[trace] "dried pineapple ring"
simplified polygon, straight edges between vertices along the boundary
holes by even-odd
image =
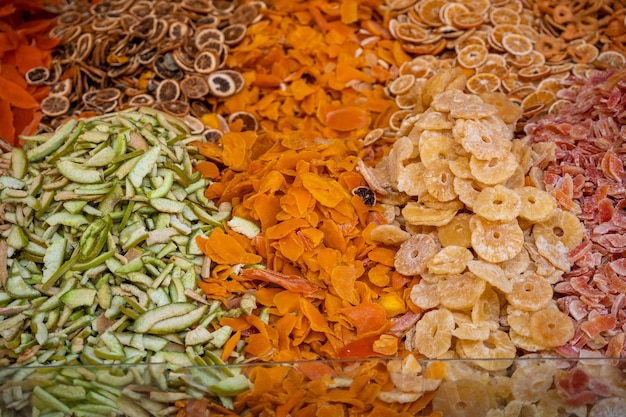
[[[533,313],[530,319],[530,328],[532,340],[545,348],[552,348],[564,345],[574,337],[575,329],[571,318],[559,310],[550,308],[546,308]]]
[[[405,241],[410,237],[409,233],[401,229],[399,226],[390,224],[385,224],[383,225],[378,225],[371,230],[370,237],[373,241],[385,244],[386,245],[391,245],[400,244]]]
[[[521,116],[523,111],[522,111],[521,107],[511,100],[504,94],[498,91],[497,92],[485,93],[481,93],[480,96],[483,101],[496,107],[497,111],[496,116],[506,123],[511,124],[515,123]]]
[[[527,187],[516,188],[515,191],[520,196],[521,202],[521,207],[519,215],[522,219],[528,220],[534,223],[546,221],[552,216],[556,208],[556,199],[549,193],[536,187],[526,186]]]
[[[490,371],[494,371],[503,370],[509,367],[513,363],[512,358],[515,358],[516,352],[516,348],[511,341],[507,333],[500,330],[493,330],[489,338],[483,341],[457,340],[457,350],[460,356],[465,358],[484,359],[502,359],[504,360],[474,361],[477,366]]]
[[[466,179],[455,177],[453,183],[454,189],[457,194],[460,201],[463,202],[468,209],[473,210],[474,203],[481,190],[480,186],[475,180],[471,179]]]
[[[519,214],[521,206],[521,202],[517,193],[499,184],[492,187],[486,187],[482,189],[474,201],[473,209],[474,213],[490,221],[511,221],[516,218]]]
[[[457,177],[464,179],[473,179],[469,166],[469,157],[465,156],[459,156],[453,160],[449,160],[449,167],[453,174]]]
[[[443,248],[432,258],[429,261],[427,265],[429,273],[438,274],[460,274],[464,272],[469,261],[473,259],[473,254],[467,248],[462,246],[451,245]]]
[[[571,265],[568,259],[569,249],[565,247],[562,242],[558,241],[554,244],[548,243],[543,236],[539,236],[535,242],[538,253],[555,267],[562,271],[567,272],[571,271]]]
[[[467,267],[473,274],[487,282],[493,287],[497,288],[504,293],[512,292],[513,287],[512,283],[501,268],[495,264],[479,260],[471,260],[467,262]]]
[[[472,322],[470,317],[461,313],[454,313],[456,325],[457,326],[453,332],[453,336],[458,339],[479,341],[488,339],[491,329],[489,325],[485,323],[479,323],[477,324]],[[458,320],[460,316],[462,319]]]
[[[454,246],[458,246],[466,248],[471,248],[471,231],[469,225],[471,214],[467,213],[460,213],[453,218],[448,224],[437,227],[438,239],[443,247]]]
[[[553,293],[552,286],[541,276],[533,272],[527,272],[512,280],[512,290],[505,294],[506,300],[514,307],[526,311],[537,311],[546,307],[552,299]]]
[[[517,255],[512,259],[499,263],[500,266],[503,270],[507,276],[515,276],[521,274],[529,268],[530,262],[530,257],[528,251],[523,247]]]
[[[526,401],[534,403],[540,400],[551,387],[554,380],[553,378],[557,369],[556,364],[552,361],[549,360],[545,361],[534,361],[519,367],[515,370],[511,376],[511,393],[516,400]]]
[[[618,397],[599,398],[591,408],[589,412],[588,417],[613,417],[621,415],[626,408],[626,398]]]
[[[433,398],[432,403],[433,408],[439,411],[443,417],[470,417],[491,415],[489,411],[492,407],[493,395],[487,386],[469,377],[461,379],[445,379],[437,390]]]
[[[426,186],[422,178],[426,171],[424,164],[420,162],[411,163],[400,169],[397,178],[397,190],[405,193],[410,196],[416,196],[419,198],[428,193]]]
[[[470,218],[471,238],[472,246],[477,255],[490,262],[495,263],[502,262],[513,258],[519,253],[523,246],[524,240],[523,232],[516,220],[509,222],[491,222],[475,215]]]
[[[474,323],[484,323],[490,326],[494,330],[499,327],[500,311],[500,304],[501,306],[500,298],[497,292],[492,289],[490,285],[487,285],[481,296],[475,305],[472,307],[471,316]]]
[[[454,118],[459,119],[481,119],[486,117],[493,116],[497,113],[497,110],[493,105],[482,102],[479,98],[479,102],[469,102],[462,105],[454,108],[450,111],[450,115]],[[471,95],[473,97],[479,97]]]
[[[408,224],[414,225],[433,226],[442,226],[450,222],[455,216],[459,209],[457,208],[444,209],[429,207],[417,202],[409,201],[401,211],[402,216],[404,217]]]
[[[433,164],[442,160],[446,160],[448,161],[456,159],[457,155],[455,149],[456,142],[451,137],[444,135],[439,135],[435,136],[429,136],[420,140],[419,145],[419,149],[420,159],[426,168],[430,169]]]
[[[447,161],[443,160],[440,160],[431,162],[431,166],[426,168],[423,179],[429,194],[441,202],[446,202],[454,200],[457,196],[453,184],[454,176],[450,170]]]
[[[481,104],[482,100],[478,97],[474,95],[467,94],[458,89],[450,89],[434,96],[431,103],[431,108],[439,112],[449,113],[453,109],[469,104]]]
[[[530,336],[525,336],[521,335],[514,330],[510,328],[508,333],[511,340],[515,346],[527,352],[536,352],[540,351],[544,349],[543,347],[534,342]]]
[[[458,120],[453,130],[454,137],[463,147],[463,149],[477,158],[482,160],[503,159],[510,153],[511,147],[512,131],[502,120],[494,116],[476,120]]]
[[[536,241],[539,237],[543,237],[549,244],[554,244],[558,241],[562,242],[570,251],[582,242],[584,230],[583,225],[575,215],[569,212],[557,208],[548,220],[534,224],[532,233]]]
[[[430,283],[423,280],[421,280],[411,288],[410,296],[411,302],[412,302],[421,309],[426,310],[434,308],[440,305],[440,300],[437,293],[436,288],[436,283]]]
[[[474,178],[480,182],[489,185],[501,184],[507,181],[515,172],[519,164],[518,163],[514,155],[510,153],[508,156],[501,160],[497,159],[481,160],[473,156],[470,157],[470,170]]]
[[[436,290],[440,300],[441,305],[446,308],[453,310],[470,310],[479,299],[486,286],[485,281],[471,273],[449,275],[437,282]]]
[[[450,348],[452,343],[452,335],[455,325],[454,319],[452,313],[444,308],[432,310],[425,313],[415,326],[414,341],[414,345],[417,351],[429,358],[436,358],[441,356],[447,352]]]
[[[418,275],[422,272],[426,270],[427,263],[439,250],[439,245],[432,236],[424,234],[411,235],[412,236],[401,244],[395,255],[394,262],[394,266],[399,273],[408,276]]]
[[[414,129],[423,130],[448,130],[454,128],[454,122],[448,118],[448,114],[438,111],[432,110],[432,107],[426,111],[418,116],[415,120],[413,126]]]

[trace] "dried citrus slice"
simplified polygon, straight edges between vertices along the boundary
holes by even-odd
[[[476,69],[478,73],[486,73],[494,76],[498,78],[498,88],[490,91],[495,91],[500,88],[502,84],[502,79],[506,78],[509,74],[509,70],[507,67],[506,63],[503,65],[495,63],[489,63],[487,62]]]
[[[156,90],[155,95],[157,101],[162,102],[166,102],[173,101],[178,99],[180,95],[180,87],[179,83],[175,80],[171,79],[166,79],[160,82]]]
[[[597,58],[599,54],[599,50],[596,46],[588,42],[584,42],[579,44],[574,45],[570,45],[567,49],[568,54],[571,56],[573,61],[577,63],[581,63],[586,64],[593,62]]]
[[[189,103],[179,100],[166,102],[158,103],[158,106],[154,106],[158,109],[161,109],[174,116],[179,117],[183,117],[189,114],[190,108]]]
[[[25,76],[27,83],[31,85],[40,85],[47,81],[50,75],[48,68],[40,66],[41,67],[35,67],[28,70]]]
[[[514,258],[521,251],[524,240],[524,233],[516,220],[509,222],[491,222],[475,215],[470,218],[471,237],[472,247],[478,256],[492,263],[502,262]]]
[[[182,93],[187,97],[191,99],[197,99],[206,96],[209,92],[209,87],[207,81],[203,78],[199,76],[193,75],[185,78],[180,82],[180,88]]]
[[[517,56],[526,55],[530,53],[533,49],[533,45],[530,39],[523,35],[515,33],[506,33],[502,38],[502,47],[508,52],[512,54]]]
[[[152,106],[155,102],[155,100],[153,96],[149,94],[145,93],[141,94],[139,94],[134,96],[129,100],[128,104],[131,106]]]
[[[470,13],[459,14],[455,14],[452,18],[452,25],[457,28],[464,29],[468,29],[477,28],[481,26],[484,22],[482,14],[474,12],[468,12]]]
[[[72,79],[64,79],[64,80],[56,82],[50,85],[50,95],[60,95],[69,96],[71,92],[72,88]]]
[[[467,79],[466,86],[469,92],[476,94],[479,94],[487,92],[492,92],[498,90],[501,84],[501,79],[495,74],[491,72],[480,72]],[[503,68],[506,72],[506,67],[500,67]]]
[[[229,22],[232,24],[238,23],[246,25],[246,26],[254,22],[261,17],[260,12],[264,5],[262,2],[252,2],[239,5],[229,16]]]
[[[256,117],[252,113],[245,111],[239,111],[231,114],[228,119],[228,123],[232,124],[238,120],[241,120],[243,123],[242,131],[256,131],[258,127],[258,123]]]
[[[536,91],[528,95],[522,100],[521,107],[524,112],[530,111],[533,107],[541,106],[547,108],[556,100],[555,94],[550,91],[542,90],[540,91]]]
[[[429,35],[428,31],[417,25],[413,23],[407,22],[399,23],[394,27],[394,33],[397,38],[407,42],[414,43],[419,43],[427,39]]]
[[[413,113],[412,110],[398,110],[391,115],[388,123],[391,130],[396,131],[400,130],[401,125],[405,118]]]
[[[247,29],[245,25],[241,24],[232,24],[222,29],[223,38],[226,45],[232,46],[237,44],[242,41],[246,33]]]
[[[600,53],[597,57],[593,64],[597,67],[601,69],[605,69],[612,68],[621,69],[626,67],[626,57],[621,53],[617,51],[612,50],[608,50]]]
[[[490,21],[494,26],[500,24],[506,24],[519,25],[521,19],[520,14],[511,8],[507,7],[495,7],[490,11],[489,16]]]
[[[466,68],[476,68],[483,64],[486,60],[489,53],[488,49],[484,46],[476,44],[472,44],[464,47],[459,51],[457,56],[457,60],[459,64]]]
[[[469,9],[465,5],[458,3],[446,3],[440,10],[440,18],[446,26],[454,26],[454,20],[455,16],[461,15],[469,13]]]
[[[550,66],[543,64],[545,65],[533,65],[523,68],[519,69],[518,74],[519,79],[525,81],[533,81],[545,78],[546,77],[551,74],[552,69]]]
[[[440,9],[448,2],[445,0],[423,0],[415,4],[415,10],[422,21],[430,26],[435,27],[441,26],[443,23],[440,17]]]
[[[224,35],[219,29],[215,28],[208,27],[200,30],[195,34],[194,38],[194,42],[198,50],[202,50],[206,48],[207,43],[211,41],[217,41],[221,43],[225,42]]]
[[[240,72],[230,69],[224,69],[219,71],[219,73],[224,74],[230,77],[230,78],[233,82],[235,86],[235,93],[239,93],[243,88],[245,85],[245,80]]]
[[[574,337],[575,331],[574,325],[571,318],[564,313],[557,309],[547,308],[533,313],[530,319],[531,339],[545,348],[552,348],[564,345]]]
[[[228,75],[220,71],[209,74],[208,79],[208,83],[210,91],[212,94],[218,97],[228,97],[236,93],[236,87],[234,82],[232,78]]]
[[[196,55],[194,61],[193,66],[196,72],[203,74],[207,74],[213,72],[218,66],[220,61],[219,56],[215,51],[211,50],[205,50]]]
[[[472,12],[479,14],[483,14],[487,12],[491,5],[491,0],[460,0],[456,2],[463,4]]]
[[[398,77],[388,85],[388,90],[392,95],[401,95],[407,93],[412,88],[415,83],[415,76],[412,74],[406,74]]]
[[[504,50],[502,44],[503,37],[508,34],[512,34],[519,33],[518,25],[506,24],[499,24],[494,26],[488,33],[487,39],[492,47],[497,50]]]
[[[68,98],[62,95],[50,95],[46,97],[41,101],[40,106],[43,114],[47,116],[54,117],[60,116],[67,113],[70,108],[70,102]]]

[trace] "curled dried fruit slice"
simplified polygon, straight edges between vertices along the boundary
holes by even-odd
[[[33,85],[38,85],[42,84],[47,81],[50,75],[48,68],[44,67],[34,67],[27,71],[25,77],[28,84]]]
[[[495,263],[501,262],[512,259],[519,253],[523,246],[524,240],[523,232],[516,219],[510,222],[491,222],[475,215],[470,218],[471,237],[472,247],[478,256],[490,262]]]
[[[502,221],[506,222],[514,220],[520,214],[521,204],[521,200],[519,196],[516,192],[505,187],[502,185],[498,184],[492,187],[486,187],[481,190],[474,202],[473,211],[480,216],[491,221]]]
[[[400,169],[397,176],[397,187],[398,191],[403,192],[410,196],[415,196],[420,197],[424,195],[428,192],[425,183],[421,180],[426,171],[425,166],[420,162],[415,163],[411,163]]]
[[[208,75],[208,81],[210,92],[214,95],[218,97],[228,97],[236,93],[236,87],[234,82],[232,78],[228,75],[221,72],[214,72]]]
[[[533,272],[527,272],[513,279],[511,291],[505,294],[507,301],[515,308],[526,311],[537,311],[546,307],[552,299],[553,293],[552,287],[545,278]]]
[[[136,107],[146,106],[150,107],[151,106],[155,103],[155,100],[153,96],[149,94],[139,94],[135,96],[134,96],[129,100],[128,104],[131,106],[138,106]]]
[[[424,1],[417,2],[415,6],[418,15],[422,20],[424,22],[430,26],[435,27],[441,26],[443,22],[441,20],[440,15],[440,11],[443,6],[447,3],[446,0],[422,0]]]
[[[487,370],[492,371],[504,370],[512,364],[512,360],[516,355],[516,348],[511,341],[507,333],[500,330],[493,330],[488,339],[482,341],[466,340],[457,340],[457,350],[461,357],[479,359],[493,359],[488,361],[482,360],[473,362],[478,366]],[[501,360],[492,360],[494,359],[503,359]]]
[[[196,99],[201,98],[205,96],[209,93],[209,87],[207,81],[203,78],[199,76],[192,75],[185,78],[180,82],[180,88],[183,94],[187,97],[191,99]]]
[[[517,368],[511,376],[511,392],[516,400],[527,401],[533,403],[539,401],[552,386],[557,368],[555,362],[550,360],[542,361],[533,361]]]
[[[472,309],[471,314],[472,321],[477,324],[484,323],[488,325],[493,329],[497,329],[499,326],[501,302],[498,293],[492,289],[490,285],[487,285],[481,296]]]
[[[231,124],[235,123],[237,120],[241,120],[243,123],[242,127],[242,131],[251,131],[256,132],[258,127],[258,123],[256,117],[251,113],[244,111],[239,111],[231,114],[228,119],[228,123]]]
[[[162,102],[168,102],[173,101],[178,99],[180,95],[180,88],[179,84],[176,80],[172,79],[165,79],[159,83],[155,94],[157,101]]]
[[[43,114],[52,117],[56,117],[65,114],[69,111],[70,107],[70,102],[68,98],[62,95],[50,95],[46,97],[41,101],[40,106]]]
[[[435,168],[433,167],[442,161],[448,161],[456,159],[457,155],[455,149],[455,141],[447,135],[435,135],[433,136],[423,137],[419,143],[419,152],[421,161],[427,169]]]
[[[428,271],[433,274],[460,274],[464,272],[469,261],[473,259],[473,254],[466,247],[453,245],[443,247],[428,263]]]
[[[519,165],[515,157],[512,153],[510,153],[502,160],[494,158],[487,160],[483,160],[479,159],[474,156],[470,156],[470,170],[473,177],[480,182],[489,185],[501,184],[507,181],[516,171]]]
[[[447,352],[450,348],[452,343],[452,335],[455,325],[454,318],[451,312],[444,308],[432,310],[425,313],[415,326],[414,341],[414,345],[417,351],[429,358],[436,358],[441,356]]]
[[[470,272],[462,274],[448,275],[439,280],[436,285],[437,294],[440,300],[442,306],[451,310],[470,310],[479,299],[486,287],[486,282]]]
[[[439,246],[435,239],[429,235],[423,234],[417,234],[410,237],[400,245],[400,247],[396,253],[394,259],[394,266],[399,273],[409,276],[418,275],[426,270],[428,261],[438,252]]]
[[[381,243],[387,245],[393,245],[400,244],[407,240],[410,236],[410,234],[399,227],[400,226],[389,224],[384,225],[378,225],[371,230],[370,237],[373,241]]]
[[[542,236],[549,244],[555,244],[559,241],[565,245],[570,251],[582,242],[584,231],[583,225],[574,214],[560,209],[556,209],[548,220],[535,224],[532,231],[535,240]]]
[[[443,247],[456,246],[467,248],[471,248],[471,231],[469,225],[471,214],[467,213],[460,213],[453,218],[450,222],[437,228],[438,239]]]
[[[512,291],[513,285],[504,272],[498,265],[480,260],[471,260],[467,262],[467,266],[470,272],[489,283],[493,287],[498,288],[501,292],[506,293]]]
[[[531,339],[545,348],[552,348],[564,345],[574,337],[575,330],[572,319],[558,309],[546,308],[532,314],[530,321]]]
[[[402,210],[402,216],[404,217],[408,224],[428,226],[443,226],[451,221],[459,210],[458,207],[445,208],[433,207],[429,207],[420,203],[409,201]]]
[[[429,194],[439,201],[445,202],[454,200],[457,196],[453,184],[454,176],[450,170],[447,161],[443,160],[432,161],[430,167],[426,167],[423,179]]]
[[[410,298],[413,303],[417,306],[425,310],[431,309],[439,306],[440,302],[436,289],[437,285],[436,283],[430,283],[424,280],[421,280],[411,288]]]

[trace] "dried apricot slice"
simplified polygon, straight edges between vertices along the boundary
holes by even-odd
[[[396,253],[394,259],[394,266],[399,273],[409,276],[418,275],[426,270],[428,261],[439,251],[439,245],[430,235],[422,234],[417,234],[410,237],[400,245],[400,247]]]
[[[574,337],[575,329],[572,320],[569,316],[557,309],[545,308],[532,314],[530,321],[531,338],[538,344],[546,348],[552,348],[564,345]]]
[[[470,219],[471,237],[472,247],[478,256],[490,262],[495,263],[502,262],[513,258],[519,253],[523,246],[524,240],[524,235],[522,230],[516,220],[509,222],[493,222],[483,219],[474,214]]]

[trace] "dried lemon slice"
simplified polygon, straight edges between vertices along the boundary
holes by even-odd
[[[514,55],[519,56],[526,55],[533,51],[533,44],[529,38],[523,35],[515,33],[508,33],[503,36],[502,41],[502,47],[508,52]]]
[[[398,77],[393,82],[389,84],[388,89],[389,93],[393,95],[401,95],[409,92],[415,83],[415,76],[412,74],[406,74]]]
[[[180,85],[176,80],[172,79],[165,79],[159,83],[155,94],[157,101],[164,102],[168,102],[173,101],[178,99],[180,95]]]
[[[193,64],[194,70],[199,73],[206,74],[213,72],[218,66],[220,61],[218,53],[212,50],[205,50],[196,55]]]
[[[490,21],[493,25],[506,24],[519,25],[521,20],[520,14],[515,11],[511,8],[507,7],[495,7],[490,11],[489,16]]]
[[[228,123],[232,124],[238,120],[241,120],[243,123],[242,131],[256,131],[258,128],[258,122],[256,118],[252,113],[245,111],[239,111],[231,114],[228,119]]]
[[[226,45],[233,46],[237,44],[242,41],[245,36],[247,28],[244,24],[232,24],[222,29],[223,38]]]
[[[626,67],[626,57],[621,53],[617,51],[612,50],[608,50],[600,53],[597,57],[593,64],[597,67],[601,69],[605,69],[612,68],[621,69]]]
[[[62,95],[50,95],[41,101],[40,106],[43,114],[52,117],[60,116],[68,112],[70,107],[70,103],[68,98]]]
[[[184,78],[180,83],[180,88],[182,93],[187,97],[191,99],[197,99],[201,98],[205,96],[209,93],[209,87],[207,81],[203,78],[199,76],[194,75]]]
[[[415,4],[415,10],[422,21],[430,26],[435,27],[441,26],[443,23],[440,17],[440,10],[448,2],[445,0],[424,0]]]

